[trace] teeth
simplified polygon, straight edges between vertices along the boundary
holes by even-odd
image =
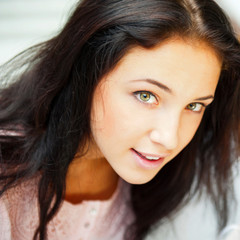
[[[144,157],[150,160],[158,160],[160,158],[158,157],[150,157],[146,156]]]

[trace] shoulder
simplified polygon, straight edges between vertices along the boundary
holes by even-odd
[[[3,199],[0,199],[0,231],[0,239],[5,240],[10,240],[11,238],[11,227],[9,215],[4,201]]]
[[[38,215],[37,192],[37,182],[39,181],[35,178],[21,183],[18,185],[10,189],[4,194],[0,200],[0,220],[1,224],[0,229],[0,239],[6,240],[15,239],[31,239],[30,236],[33,236],[34,231],[38,224]],[[5,233],[4,234],[8,233],[7,238],[1,238],[1,234]],[[23,235],[23,238],[19,237]]]

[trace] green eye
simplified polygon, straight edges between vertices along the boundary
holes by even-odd
[[[195,109],[197,104],[196,103],[192,103],[190,104],[186,107],[190,110],[194,110]]]
[[[158,104],[158,100],[155,96],[155,95],[150,92],[146,91],[136,91],[138,92],[134,92],[134,94],[139,101],[143,103],[150,104]]]
[[[190,110],[191,111],[197,112],[201,112],[203,108],[204,107],[202,103],[192,103],[188,105],[187,105],[186,109]]]
[[[141,92],[143,93],[139,93],[140,97],[141,100],[145,102],[149,101],[151,96],[150,95],[148,92]]]

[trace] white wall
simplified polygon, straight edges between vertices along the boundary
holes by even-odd
[[[47,39],[52,36],[58,31],[65,21],[73,5],[73,4],[77,2],[76,0],[0,0],[0,64],[4,62],[26,48],[32,45],[40,42]]]
[[[238,26],[240,26],[240,0],[217,0],[217,1],[222,8],[228,13],[231,18],[235,21]],[[239,32],[240,27],[237,31]]]

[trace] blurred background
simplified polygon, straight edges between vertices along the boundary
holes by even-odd
[[[48,39],[58,33],[77,2],[77,0],[0,0],[0,64],[2,64],[23,50],[35,44]],[[160,228],[153,233],[148,239],[153,240],[214,240],[216,233],[216,221],[211,203],[203,195],[200,199],[196,197],[191,201],[189,205],[180,212],[177,217],[172,220],[167,222]],[[240,0],[216,0],[232,20],[236,32],[240,37]],[[227,230],[230,229],[240,223],[240,207],[231,209],[235,214],[230,220]],[[240,179],[238,170],[240,166],[235,167],[236,173],[235,185],[237,200],[240,204],[240,192],[239,185]]]
[[[63,25],[75,4],[76,4],[77,0],[0,0],[0,64],[1,64],[21,51],[35,44],[48,39],[50,37],[55,35]]]

